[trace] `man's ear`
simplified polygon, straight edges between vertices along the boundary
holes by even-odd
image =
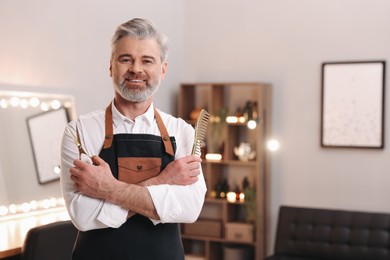
[[[110,77],[112,77],[112,60],[110,60],[109,73]]]
[[[163,80],[165,77],[168,65],[168,64],[166,61],[162,66],[161,71],[161,76]]]

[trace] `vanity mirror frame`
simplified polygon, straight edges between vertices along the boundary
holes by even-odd
[[[46,111],[65,108],[67,115],[67,122],[76,118],[75,100],[73,95],[58,93],[49,93],[29,91],[23,91],[23,89],[15,87],[17,91],[11,91],[4,89],[0,89],[0,110],[2,110],[2,130],[1,135],[2,150],[0,160],[0,206],[4,206],[19,205],[33,201],[40,201],[62,196],[59,184],[59,178],[48,182],[40,181],[36,174],[35,160],[28,130],[27,118]],[[33,106],[30,102],[33,97],[39,99],[41,104],[46,103],[43,108],[37,105]],[[13,104],[9,101],[16,96],[20,101]],[[56,156],[60,159],[60,151],[56,152]],[[50,124],[45,127],[50,129],[54,126]],[[57,106],[51,106],[54,99]],[[18,121],[17,125],[12,125],[14,121]]]

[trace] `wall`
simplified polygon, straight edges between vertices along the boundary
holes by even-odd
[[[390,4],[388,0],[294,0],[265,1],[261,0],[213,0],[123,1],[51,1],[38,0],[34,1],[4,0],[0,2],[0,30],[3,36],[0,42],[0,85],[27,88],[37,87],[55,91],[63,91],[75,95],[78,114],[105,106],[112,96],[111,83],[108,75],[109,39],[117,24],[135,16],[149,18],[170,36],[172,43],[169,72],[158,101],[158,106],[169,112],[175,111],[177,86],[183,81],[265,81],[273,84],[273,136],[280,140],[282,146],[279,152],[273,155],[271,178],[272,231],[274,232],[278,207],[283,204],[382,211],[390,212],[390,205],[386,199],[390,196],[388,167],[390,155],[386,138],[385,150],[341,149],[324,149],[320,147],[320,91],[321,63],[327,61],[368,60],[379,59],[390,60],[390,36],[388,32]],[[386,136],[389,136],[389,114],[386,110]]]
[[[273,136],[281,142],[281,150],[272,155],[271,187],[272,231],[276,228],[276,221],[279,204],[284,204],[380,211],[390,212],[388,200],[390,193],[389,185],[390,181],[388,137],[390,133],[388,107],[386,114],[385,150],[345,149],[325,149],[320,146],[321,63],[327,61],[390,60],[390,36],[388,32],[390,5],[389,1],[346,0],[330,1],[294,0],[270,1],[198,0],[192,1],[186,6],[185,65],[186,80],[197,81],[265,81],[273,84]],[[390,94],[388,90],[385,97],[387,102]]]
[[[14,0],[5,0],[0,2],[0,29],[2,36],[0,43],[0,85],[7,85],[11,88],[21,86],[28,90],[35,88],[41,88],[50,90],[65,89],[67,93],[75,95],[79,114],[102,108],[106,106],[113,96],[111,80],[109,76],[110,41],[116,26],[132,18],[139,17],[148,18],[158,25],[171,39],[171,48],[170,63],[166,80],[162,88],[176,89],[181,77],[182,42],[183,20],[182,4],[180,0],[157,1],[123,1],[119,0],[107,1],[61,1],[39,0],[30,1]],[[170,101],[174,98],[172,91],[161,90],[159,94],[161,98],[156,102],[159,108],[171,111],[176,108],[175,103]]]
[[[0,90],[9,90],[63,94],[70,94],[75,97],[76,107],[76,113],[81,114],[106,107],[113,97],[112,83],[109,74],[110,40],[117,25],[135,17],[143,17],[148,18],[157,24],[170,38],[172,51],[168,68],[168,73],[159,93],[159,98],[156,102],[156,107],[169,112],[176,111],[176,95],[181,75],[181,63],[183,46],[182,39],[183,35],[182,14],[182,3],[178,0],[170,0],[162,2],[146,1],[84,1],[56,1],[38,0],[34,1],[6,0],[0,2],[0,31],[2,36],[0,43]],[[0,154],[8,154],[9,156],[0,161],[0,188],[5,186],[0,193],[0,205],[25,202],[34,199],[41,199],[59,195],[59,182],[55,182],[42,186],[38,185],[34,167],[28,168],[27,160],[33,161],[32,156],[24,158],[24,163],[20,163],[20,158],[14,154],[10,155],[3,145]],[[27,152],[32,150],[28,147],[29,141],[17,136],[2,136],[1,142],[13,141],[16,146],[25,146]],[[9,184],[18,182],[21,178],[10,174],[9,168],[17,169],[20,174],[26,175],[21,185],[14,186]],[[10,110],[3,110],[4,114],[0,113],[0,119],[6,127],[9,117],[16,118],[10,115]],[[8,132],[16,133],[12,129],[28,130],[13,126]],[[19,123],[25,128],[25,120]]]

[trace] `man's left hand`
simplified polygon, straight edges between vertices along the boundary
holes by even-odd
[[[74,167],[70,169],[71,178],[74,183],[76,190],[77,190],[84,194],[94,198],[106,199],[110,196],[114,188],[118,181],[114,178],[112,174],[109,166],[104,160],[97,156],[92,157],[93,165],[84,162],[80,160],[74,160]]]

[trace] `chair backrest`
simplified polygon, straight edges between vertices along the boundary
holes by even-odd
[[[22,249],[22,260],[70,260],[74,243],[76,239],[78,231],[70,221],[60,221],[30,229],[27,234]]]

